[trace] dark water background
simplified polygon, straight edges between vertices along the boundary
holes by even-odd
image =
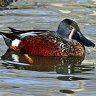
[[[96,94],[96,69],[95,71],[96,63],[96,47],[94,48],[86,48],[86,54],[85,58],[73,58],[75,57],[69,58],[63,58],[47,57],[29,56],[32,58],[26,59],[26,54],[19,54],[9,50],[5,44],[3,39],[1,35],[0,37],[0,58],[1,56],[0,65],[0,96],[95,96]],[[86,37],[90,39],[96,44],[96,1],[94,0],[19,0],[19,1],[15,3],[15,2],[10,5],[6,10],[0,10],[0,31],[9,32],[8,26],[13,27],[19,29],[40,29],[57,30],[57,29],[59,22],[65,18],[69,18],[74,20],[79,23],[78,24],[80,27],[81,31]]]

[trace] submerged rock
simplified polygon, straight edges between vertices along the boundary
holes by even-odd
[[[0,7],[2,8],[8,6],[10,3],[18,1],[19,0],[0,0]]]

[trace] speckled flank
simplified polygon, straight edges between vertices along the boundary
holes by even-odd
[[[74,40],[67,40],[57,37],[53,36],[55,35],[45,34],[47,35],[43,34],[45,35],[40,35],[33,37],[27,37],[22,40],[18,47],[19,49],[24,51],[25,52],[29,54],[36,55],[51,56],[83,56],[85,52],[85,51],[82,45],[78,42]]]

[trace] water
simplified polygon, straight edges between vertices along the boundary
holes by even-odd
[[[2,36],[0,36],[0,58],[1,56],[0,65],[0,96],[53,96],[95,96],[96,94],[96,69],[95,71],[96,63],[96,47],[94,48],[86,48],[86,53],[85,57],[79,58],[66,58],[48,57],[32,56],[24,54],[19,54],[12,51],[8,49],[3,40]],[[47,0],[49,1],[43,0],[19,0],[19,1],[8,6],[8,9],[4,10],[0,10],[0,31],[9,32],[8,26],[13,27],[19,29],[40,29],[57,30],[57,29],[59,22],[65,18],[69,18],[75,20],[79,24],[81,31],[86,37],[90,39],[96,44],[96,10],[96,1],[94,0]]]

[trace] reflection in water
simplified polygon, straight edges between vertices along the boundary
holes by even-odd
[[[77,66],[81,66],[80,65],[84,59],[84,55],[83,57],[70,57],[66,58],[68,57],[65,58],[61,57],[63,58],[59,57],[48,57],[44,56],[46,57],[42,56],[31,56],[27,54],[17,53],[9,49],[7,51],[1,58],[6,61],[4,64],[8,68],[9,65],[14,66],[14,68],[22,69],[20,68],[22,68],[26,70],[39,71],[48,71],[46,72],[51,71],[55,71],[59,74],[68,74],[73,73],[80,72],[80,69],[83,69]]]
[[[38,8],[46,8],[47,5],[43,4],[39,2],[34,2],[33,6],[34,6]]]
[[[60,76],[56,78],[59,80],[67,81],[71,81],[84,80],[91,80],[88,78],[79,77],[69,76]]]
[[[75,91],[69,90],[60,90],[61,93],[73,94],[74,92]]]
[[[32,80],[32,78],[30,82],[30,80],[25,82],[20,79],[19,78],[19,83],[22,84],[22,82],[24,83],[28,82],[26,83],[32,84],[30,83],[34,84],[33,83],[38,85],[40,82],[40,90],[45,87],[46,89],[47,84],[44,85],[44,81],[48,83],[49,84],[47,85],[52,87],[50,88],[54,88],[52,86],[54,86],[54,84],[57,89],[57,87],[56,86],[59,86],[58,91],[59,92],[63,94],[63,93],[69,96],[72,96],[78,92],[84,91],[86,89],[85,84],[86,80],[91,80],[92,78],[81,77],[84,75],[78,76],[78,75],[76,76],[71,74],[77,73],[81,73],[85,71],[90,71],[94,69],[94,67],[87,65],[89,66],[83,65],[81,65],[82,61],[84,60],[84,56],[82,57],[71,57],[67,58],[66,56],[66,58],[56,57],[52,57],[36,56],[31,56],[27,54],[19,53],[17,53],[9,49],[8,49],[6,53],[0,58],[4,61],[6,61],[2,64],[6,67],[9,68],[22,69],[34,71],[40,71],[40,72],[37,73],[41,74],[43,73],[39,73],[42,71],[45,72],[53,71],[57,71],[55,72],[58,73],[58,77],[57,75],[55,79],[52,79],[53,77],[47,76],[48,75],[44,76],[40,75],[36,74],[38,75],[35,74],[36,76],[35,80]],[[9,80],[5,80],[3,81],[7,82],[9,81],[13,83],[14,81],[14,79],[9,79],[11,80],[7,79]],[[18,79],[15,79],[15,83],[17,81],[18,83]],[[33,79],[34,77],[34,73],[32,77]],[[35,87],[35,91],[36,89],[38,87]],[[59,75],[60,74],[65,74],[63,75]],[[57,82],[57,81],[59,82],[58,84]],[[60,86],[65,86],[63,87]],[[54,73],[53,75],[54,77]],[[49,79],[50,77],[51,79]],[[55,84],[57,83],[57,84],[57,85]],[[51,75],[52,76],[52,73]],[[66,75],[67,74],[69,75]],[[38,81],[35,81],[36,80]],[[50,81],[51,80],[53,81]]]

